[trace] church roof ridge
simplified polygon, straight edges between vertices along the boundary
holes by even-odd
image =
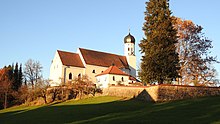
[[[78,53],[67,51],[63,50],[59,50],[58,48],[57,52],[63,52],[67,53],[78,54]]]
[[[129,67],[126,56],[119,55],[110,53],[104,52],[93,50],[91,50],[83,48],[79,48],[81,54],[83,58],[84,59],[86,64],[99,66],[108,67],[112,65],[113,62],[118,68],[125,68],[129,69]]]
[[[82,58],[85,62],[86,64],[98,66],[109,67],[114,63],[118,68],[124,68],[129,69],[129,67],[126,56],[124,56],[116,54],[105,52],[93,50],[83,48],[79,48],[79,50],[82,56]],[[84,69],[84,66],[80,57],[79,53],[69,52],[70,51],[57,50],[57,53],[58,51],[60,57],[63,64],[63,65],[72,66],[83,67]]]
[[[115,54],[113,53],[100,51],[91,49],[83,48],[78,48],[81,49],[90,51],[97,52],[107,54],[115,55],[119,56],[123,56],[124,58],[124,55]]]

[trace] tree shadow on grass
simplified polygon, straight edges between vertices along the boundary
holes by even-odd
[[[72,105],[58,105],[46,106],[31,110],[21,112],[21,111],[8,112],[0,114],[0,122],[1,124],[5,123],[9,124],[10,123],[42,123],[66,123],[79,122],[85,120],[90,120],[88,119],[99,117],[110,114],[114,114],[120,112],[127,112],[132,111],[138,109],[140,109],[146,105],[144,103],[140,104],[137,104],[136,101],[132,100],[127,100],[129,101],[116,101],[107,103],[95,104]]]
[[[167,103],[149,103],[132,100],[110,102],[106,103],[94,104],[70,105],[58,105],[46,106],[39,108],[27,111],[19,111],[11,112],[0,114],[0,124],[7,123],[7,124],[14,123],[18,124],[19,123],[38,123],[42,124],[47,123],[54,123],[52,124],[61,123],[97,123],[150,123],[211,123],[216,122],[220,123],[220,97],[212,97],[210,98],[206,98],[191,100],[178,101]]]

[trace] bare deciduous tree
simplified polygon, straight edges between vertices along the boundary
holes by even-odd
[[[35,61],[31,59],[30,59],[25,63],[24,74],[25,72],[25,77],[29,83],[31,83],[32,88],[34,88],[35,84],[40,80],[42,79],[42,74],[41,76],[42,71],[42,67],[43,68],[40,63],[39,61]]]
[[[88,95],[89,94],[95,95],[95,91],[96,89],[94,84],[89,78],[87,75],[82,75],[82,77],[75,78],[73,81],[68,83],[68,87],[71,87],[74,93],[81,99],[83,95],[84,94]]]
[[[210,85],[210,83],[212,83],[214,78],[216,74],[216,70],[212,66],[213,63],[217,62],[216,57],[210,56],[209,54],[212,47],[212,41],[205,37],[203,32],[202,34],[202,27],[198,25],[195,25],[192,21],[188,20],[183,20],[179,18],[174,17],[175,19],[174,26],[175,28],[178,32],[178,36],[177,51],[179,55],[180,67],[179,73],[182,78],[181,79],[181,84],[188,84],[192,83],[195,85]]]
[[[44,100],[45,104],[47,104],[47,90],[49,87],[49,81],[47,80],[42,80],[38,81],[38,83],[36,85],[35,92],[37,97],[42,97]]]

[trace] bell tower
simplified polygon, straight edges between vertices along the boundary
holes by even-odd
[[[124,54],[126,57],[129,65],[130,71],[130,75],[133,75],[131,76],[136,77],[136,63],[135,48],[135,38],[130,34],[130,30],[129,29],[129,33],[126,37],[125,35],[124,42]]]
[[[135,56],[135,38],[130,34],[130,30],[129,33],[124,39],[124,52],[125,56]]]

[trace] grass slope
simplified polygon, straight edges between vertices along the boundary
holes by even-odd
[[[168,124],[177,123],[194,123],[203,124],[216,123],[220,123],[220,96],[216,97],[209,97],[191,100],[178,101],[166,103],[155,103],[157,104],[149,103],[144,103],[139,101],[131,100],[124,100],[121,98],[115,97],[105,96],[103,97],[98,97],[90,98],[82,100],[72,100],[67,102],[51,105],[43,106],[27,107],[23,106],[15,107],[0,111],[0,124],[21,123],[41,123],[39,124],[46,123],[80,123],[78,124],[85,123],[123,123],[170,123]]]

